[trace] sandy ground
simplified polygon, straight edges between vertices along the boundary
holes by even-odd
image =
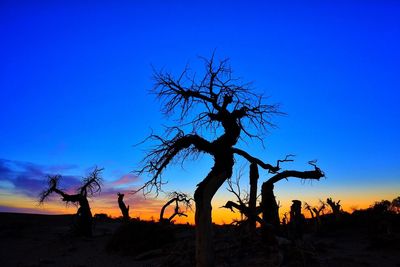
[[[122,224],[117,221],[96,222],[93,238],[86,238],[75,236],[71,232],[72,215],[43,215],[0,213],[0,266],[4,267],[13,266],[35,267],[44,266],[76,267],[105,266],[141,266],[146,267],[165,266],[162,256],[153,257],[151,253],[145,260],[138,260],[133,256],[124,256],[119,253],[110,253],[105,249],[115,230]],[[370,237],[361,230],[357,233],[349,230],[342,230],[334,233],[321,235],[307,235],[303,244],[298,248],[281,246],[278,253],[274,252],[278,263],[273,266],[317,266],[338,267],[377,266],[382,267],[389,266],[400,267],[400,245],[397,239],[385,239],[377,242],[378,246],[373,246]],[[220,235],[216,234],[216,251],[220,254],[218,266],[272,266],[263,260],[262,251],[258,249],[259,245],[247,246],[247,251],[237,250],[238,246],[224,236],[226,232],[223,227]],[[187,237],[178,238],[179,242],[173,244],[178,255],[185,255],[187,246],[191,248],[193,254],[193,235],[182,233]]]

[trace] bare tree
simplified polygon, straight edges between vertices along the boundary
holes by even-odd
[[[326,203],[330,206],[334,215],[337,216],[341,213],[341,209],[340,200],[336,202],[331,199],[333,198],[327,198],[327,199]]]
[[[124,194],[118,193],[117,192],[118,200],[119,207],[123,216],[123,220],[125,221],[129,221],[130,218],[129,213],[129,204],[127,207],[126,204],[124,202],[123,197],[124,199]]]
[[[294,240],[301,239],[302,239],[303,233],[304,216],[301,212],[301,201],[299,200],[292,200],[292,203],[290,211],[289,235],[290,238]]]
[[[305,171],[287,170],[282,171],[277,173],[270,178],[262,184],[262,189],[261,193],[262,199],[261,203],[263,216],[263,220],[267,223],[271,225],[277,230],[280,224],[279,207],[276,201],[274,193],[274,184],[284,179],[292,178],[309,179],[313,179],[318,180],[323,177],[324,177],[324,173],[316,166],[315,162],[311,161],[308,163],[314,166],[314,170]],[[287,158],[286,156],[286,161],[288,161]]]
[[[179,216],[188,217],[180,207],[180,203],[182,203],[185,208],[185,210],[190,209],[191,209],[191,201],[194,200],[187,195],[187,194],[175,191],[169,194],[169,199],[163,206],[160,212],[160,217],[159,221],[162,222],[166,222],[171,223],[173,219],[177,216]],[[166,218],[164,218],[164,214],[167,207],[173,203],[175,203],[174,212],[170,217]]]
[[[177,78],[166,72],[155,72],[154,76],[156,83],[154,92],[164,105],[162,110],[165,115],[171,115],[177,112],[178,121],[177,126],[168,128],[165,136],[150,134],[149,139],[156,140],[159,144],[150,151],[144,160],[144,166],[138,173],[149,172],[152,176],[142,189],[147,191],[152,189],[159,190],[163,182],[161,174],[171,162],[179,160],[183,161],[189,157],[205,153],[212,156],[214,163],[209,173],[198,185],[194,195],[196,208],[195,212],[196,234],[196,266],[214,266],[214,254],[212,236],[211,200],[223,183],[231,176],[234,163],[234,155],[249,155],[244,151],[234,147],[244,136],[261,140],[268,127],[273,126],[271,119],[272,115],[280,114],[276,105],[264,104],[265,98],[252,92],[248,83],[243,83],[238,79],[234,78],[227,60],[216,62],[213,55],[209,60],[205,59],[205,74],[199,79],[186,68]],[[191,132],[187,135],[183,130],[188,126],[192,126]],[[213,140],[209,140],[205,137],[214,136]],[[208,135],[201,134],[208,131]]]
[[[313,219],[315,218],[313,209],[312,208],[307,202],[304,202],[304,208],[309,211],[311,218]]]
[[[319,206],[313,206],[315,207],[310,206],[307,202],[304,202],[304,208],[309,211],[310,214],[313,221],[315,221],[315,229],[318,231],[320,228],[321,224],[321,220],[320,216],[322,211],[322,214],[326,207],[326,204],[321,200],[319,200],[320,204]]]
[[[273,241],[272,233],[279,229],[280,222],[279,213],[279,206],[277,202],[273,191],[275,183],[283,179],[293,178],[308,179],[314,179],[318,180],[325,175],[316,165],[316,161],[310,161],[309,164],[313,166],[315,170],[305,171],[286,170],[281,171],[280,163],[285,162],[294,161],[290,158],[295,155],[288,155],[282,160],[278,160],[276,166],[272,166],[274,175],[262,184],[261,201],[261,206],[253,208],[245,204],[240,195],[240,187],[238,182],[236,182],[236,190],[233,188],[232,183],[228,181],[229,189],[227,190],[236,195],[238,203],[230,201],[227,202],[224,207],[233,210],[234,207],[249,218],[253,218],[254,221],[259,221],[264,229],[264,237],[268,240]],[[256,187],[258,176],[258,168],[255,160],[253,160],[250,169],[250,184],[256,192]],[[253,228],[252,231],[255,231],[255,224],[250,224]],[[263,216],[261,220],[258,216],[261,212]]]
[[[61,196],[63,201],[67,203],[72,203],[78,205],[79,207],[77,211],[77,229],[76,229],[78,233],[87,236],[92,236],[92,215],[89,204],[88,200],[88,196],[92,196],[97,193],[101,192],[101,183],[102,179],[100,175],[103,169],[96,168],[87,176],[82,180],[82,186],[78,188],[76,194],[70,194],[66,193],[61,189],[59,187],[59,182],[63,177],[60,175],[56,175],[48,176],[48,188],[43,191],[40,195],[39,203],[43,203],[53,192]]]
[[[241,223],[245,222],[248,226],[248,229],[251,234],[254,234],[256,226],[256,221],[263,225],[263,222],[259,215],[261,212],[261,207],[256,206],[257,194],[256,190],[250,194],[246,193],[243,196],[240,184],[240,179],[242,174],[241,171],[233,182],[231,177],[227,181],[228,186],[227,190],[236,196],[236,201],[238,202],[229,201],[221,208],[226,208],[232,210],[230,211],[235,212],[234,209],[238,210],[240,213],[242,218]],[[250,184],[257,183],[257,179],[254,181],[255,174],[251,164],[250,169]],[[250,188],[257,189],[257,186],[253,184]],[[250,205],[254,200],[254,208]],[[251,194],[256,194],[254,196],[250,197]],[[245,215],[246,219],[242,219]],[[258,170],[256,174],[258,175]]]
[[[321,199],[320,202],[319,200],[320,204],[321,205],[312,208],[313,212],[314,212],[315,216],[319,222],[320,218],[321,212],[323,213],[326,207],[326,203],[324,203]]]

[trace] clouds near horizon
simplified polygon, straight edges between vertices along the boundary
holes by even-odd
[[[46,185],[46,178],[48,175],[52,175],[69,170],[75,169],[77,165],[65,165],[45,166],[29,162],[20,161],[4,159],[0,159],[0,191],[5,189],[11,191],[11,193],[24,195],[30,197],[36,197]],[[80,181],[79,176],[69,175],[64,175],[63,177],[61,186],[64,188],[69,188],[78,185]]]
[[[48,199],[45,205],[38,206],[38,195],[46,186],[46,178],[48,175],[61,174],[60,187],[68,193],[74,193],[77,188],[81,185],[82,176],[73,174],[63,175],[63,173],[74,173],[78,171],[78,166],[69,164],[46,166],[30,162],[5,159],[0,159],[0,193],[3,197],[0,201],[0,212],[7,212],[48,213],[48,214],[63,213],[75,213],[59,200],[59,195],[54,195]],[[131,194],[140,178],[130,173],[127,174],[120,174],[118,178],[110,182],[103,180],[102,191],[90,198],[91,206],[95,214],[99,212],[110,214],[114,216],[119,216],[117,197],[118,192],[125,193],[125,203],[135,208],[136,216],[151,217],[158,213],[163,203],[160,199],[146,198],[141,194]]]

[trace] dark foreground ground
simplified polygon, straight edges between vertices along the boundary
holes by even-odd
[[[0,213],[0,266],[42,267],[51,266],[81,267],[98,266],[141,266],[145,267],[166,266],[194,266],[194,227],[183,225],[162,226],[156,223],[135,221],[124,225],[119,221],[106,219],[96,221],[93,238],[76,237],[72,232],[73,216],[69,215],[41,215],[6,213]],[[260,239],[249,241],[239,229],[231,226],[218,226],[215,230],[215,247],[218,266],[330,266],[334,267],[347,266],[355,267],[360,266],[400,266],[400,247],[398,234],[384,234],[371,236],[367,229],[357,228],[337,229],[318,234],[307,234],[302,242],[294,244],[285,239],[280,239],[280,247],[265,246]]]

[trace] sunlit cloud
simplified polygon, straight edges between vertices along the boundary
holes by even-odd
[[[137,176],[132,174],[126,174],[124,175],[118,179],[114,181],[109,185],[113,187],[123,188],[128,186],[132,186],[135,183],[141,179]]]

